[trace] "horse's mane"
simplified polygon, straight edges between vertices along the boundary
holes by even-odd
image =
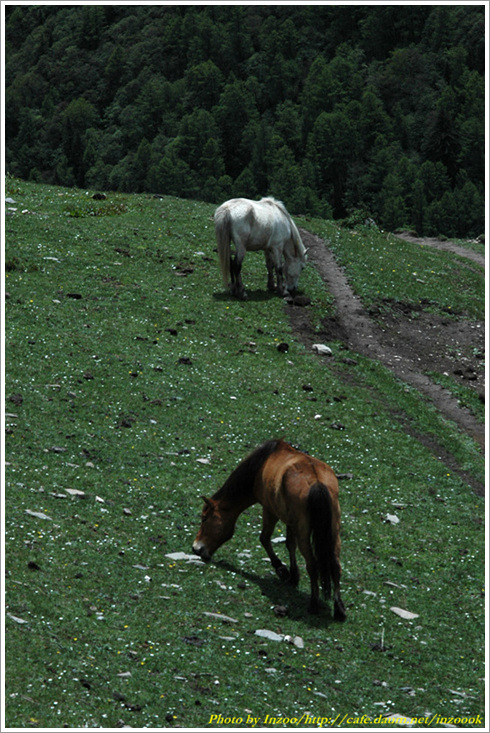
[[[260,199],[260,203],[269,203],[276,206],[281,209],[282,212],[289,218],[290,218],[290,216],[283,202],[274,198],[275,197],[269,196],[268,197],[264,197]]]
[[[291,227],[291,232],[294,249],[294,253],[296,257],[305,258],[306,250],[296,225],[283,202],[271,196],[268,197],[263,197],[260,201],[260,203],[269,203],[278,207],[288,220]]]
[[[248,456],[243,460],[231,474],[220,489],[213,495],[213,499],[234,501],[244,497],[248,493],[252,491],[256,475],[267,459],[277,448],[279,440],[270,440],[265,442],[257,448]]]

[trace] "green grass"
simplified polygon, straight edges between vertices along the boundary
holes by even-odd
[[[388,232],[382,232],[374,228],[360,226],[353,230],[344,229],[331,222],[312,219],[301,219],[301,225],[327,240],[338,261],[344,268],[351,285],[367,307],[395,299],[416,304],[422,303],[436,312],[462,314],[472,319],[485,320],[485,301],[482,288],[483,268],[458,256],[422,245],[403,241]],[[474,249],[475,245],[468,245],[468,249]]]
[[[173,199],[111,194],[107,201],[94,202],[87,192],[7,180],[7,193],[18,208],[6,221],[6,460],[6,612],[26,623],[6,618],[6,724],[13,727],[161,727],[214,727],[211,717],[285,717],[401,714],[418,718],[428,713],[469,718],[484,714],[483,500],[401,427],[395,416],[399,410],[453,447],[461,463],[477,478],[483,475],[483,462],[473,444],[379,366],[359,357],[355,381],[336,376],[343,354],[335,343],[333,360],[318,358],[294,340],[281,299],[265,293],[266,272],[262,256],[247,256],[243,279],[251,298],[243,303],[223,294],[214,249],[211,205]],[[354,478],[341,482],[343,590],[348,616],[345,625],[334,624],[326,610],[318,618],[307,615],[308,585],[304,571],[298,591],[281,584],[272,572],[259,541],[260,510],[254,506],[241,517],[234,537],[206,567],[168,559],[166,553],[189,551],[198,527],[202,494],[211,495],[248,451],[265,439],[281,435]],[[332,304],[313,268],[307,268],[301,280],[317,319]],[[457,280],[440,276],[441,295],[431,290],[437,308],[464,297]],[[261,627],[304,638],[305,649],[260,638],[253,633]],[[204,611],[225,613],[238,621],[230,625],[211,620]],[[406,622],[389,610],[394,605],[420,615]],[[287,604],[289,616],[277,619],[271,607]],[[396,527],[383,521],[389,512],[401,518]],[[413,261],[412,244],[396,244]],[[281,341],[290,344],[287,354],[276,350]],[[33,517],[26,510],[46,513],[51,519]],[[397,297],[398,280],[385,290]],[[84,496],[69,495],[65,489],[78,489]]]

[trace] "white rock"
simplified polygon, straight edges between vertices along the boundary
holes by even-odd
[[[175,561],[182,560],[194,559],[196,557],[195,555],[191,555],[184,552],[176,552],[174,553],[169,553],[164,556],[168,558]]]
[[[411,620],[419,617],[419,614],[416,614],[400,608],[398,607],[390,607],[390,610],[394,613],[402,618],[407,620]]]
[[[17,617],[9,613],[7,613],[7,616],[17,623],[20,624],[24,624],[28,623],[27,621],[19,617]]]
[[[260,629],[255,631],[255,635],[271,640],[276,641],[284,641],[284,635],[275,633],[275,632],[265,629]]]
[[[396,515],[388,514],[387,514],[385,518],[385,522],[396,525],[397,524],[401,521],[400,520]]]
[[[48,515],[42,512],[37,512],[26,509],[25,512],[29,515],[40,519],[53,521],[52,520],[52,518]]]
[[[312,348],[317,354],[322,355],[331,356],[333,352],[332,351],[327,345],[323,344],[313,344]]]
[[[204,614],[205,615],[211,618],[217,620],[219,620],[223,623],[235,624],[238,623],[238,620],[226,615],[218,613],[208,612],[203,612]]]

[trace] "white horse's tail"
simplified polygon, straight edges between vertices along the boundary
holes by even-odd
[[[215,230],[219,263],[222,275],[224,287],[228,287],[230,279],[230,270],[231,250],[230,246],[231,238],[231,218],[229,210],[223,207],[219,207],[216,211],[214,216],[215,224]]]

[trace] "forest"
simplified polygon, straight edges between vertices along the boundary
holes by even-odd
[[[284,201],[292,213],[357,222],[371,219],[384,229],[409,228],[423,236],[476,237],[484,233],[485,199],[485,5],[199,5],[62,5],[50,4],[5,7],[5,153],[7,174],[34,181],[107,191],[148,192],[219,203],[229,197],[272,195]]]

